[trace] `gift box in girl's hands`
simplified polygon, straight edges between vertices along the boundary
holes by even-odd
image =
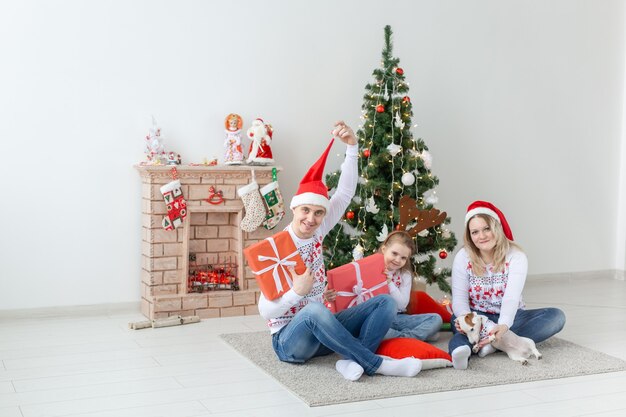
[[[243,251],[249,266],[255,277],[260,290],[268,300],[273,300],[281,296],[289,290],[293,285],[289,271],[289,267],[294,267],[296,273],[301,274],[305,272],[306,267],[296,248],[295,244],[288,231],[282,231],[257,243],[247,247]]]
[[[327,276],[329,288],[336,290],[337,294],[335,301],[330,303],[330,310],[335,313],[359,304],[376,295],[383,294],[389,294],[389,292],[385,270],[384,258],[382,254],[375,254],[359,260],[328,271]]]

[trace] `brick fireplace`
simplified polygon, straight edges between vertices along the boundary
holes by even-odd
[[[244,216],[243,203],[236,193],[238,187],[251,183],[253,168],[257,183],[261,186],[271,182],[271,167],[231,166],[176,166],[184,197],[187,202],[188,215],[177,229],[167,231],[163,229],[161,222],[167,211],[160,187],[172,181],[171,166],[156,166],[136,165],[142,181],[142,228],[141,311],[147,318],[154,319],[177,315],[187,316],[192,315],[208,318],[258,314],[257,304],[259,292],[253,275],[244,265],[243,248],[273,234],[278,230],[267,230],[262,227],[251,233],[243,232],[238,225]],[[190,263],[190,254],[194,255],[197,263],[231,262],[237,265],[236,273],[241,290],[213,290],[200,293],[188,292],[187,282]],[[224,203],[211,205],[207,200],[211,187],[222,192]]]

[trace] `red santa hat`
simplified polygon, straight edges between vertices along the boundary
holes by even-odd
[[[478,214],[484,214],[489,216],[493,218],[500,223],[503,229],[505,235],[509,240],[514,241],[513,237],[512,232],[506,219],[504,215],[496,206],[491,203],[483,201],[475,201],[468,206],[467,211],[465,218],[465,224],[467,224],[471,218]]]
[[[290,204],[291,209],[301,205],[307,204],[321,206],[328,210],[329,206],[328,190],[326,186],[322,181],[323,174],[327,158],[334,141],[333,138],[330,143],[315,164],[311,166],[309,170],[301,181],[299,187]]]

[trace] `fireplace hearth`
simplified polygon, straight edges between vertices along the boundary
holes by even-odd
[[[257,183],[261,186],[272,181],[272,167],[248,166],[175,166],[187,206],[187,216],[180,227],[173,230],[164,230],[161,222],[167,211],[160,188],[172,180],[172,166],[158,166],[136,165],[142,181],[142,222],[141,311],[148,318],[155,319],[176,315],[196,315],[207,318],[258,314],[257,304],[259,292],[254,276],[244,265],[243,248],[273,234],[277,231],[260,228],[248,234],[238,227],[244,215],[243,204],[236,194],[238,188],[251,182],[253,169]],[[205,283],[200,291],[198,284],[190,287],[190,273]],[[237,285],[228,287],[226,281],[235,282],[235,277]]]

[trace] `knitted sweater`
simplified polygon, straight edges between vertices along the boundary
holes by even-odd
[[[289,323],[298,312],[310,302],[318,302],[323,303],[323,295],[326,277],[322,253],[322,242],[327,233],[338,223],[349,204],[356,190],[358,175],[357,165],[358,145],[348,145],[344,161],[341,166],[341,173],[336,190],[330,199],[329,208],[320,226],[315,232],[313,237],[308,239],[299,239],[292,229],[291,224],[285,229],[289,232],[304,263],[310,270],[314,278],[314,283],[310,292],[304,296],[300,296],[292,288],[280,297],[274,300],[268,300],[261,294],[258,305],[260,315],[268,320],[268,326],[272,334],[277,332]]]
[[[410,294],[412,282],[412,276],[410,272],[402,272],[400,269],[388,275],[391,277],[391,281],[388,285],[391,297],[396,301],[398,309],[398,314],[406,311],[410,298]]]
[[[527,273],[528,264],[526,255],[521,251],[514,249],[510,250],[505,259],[505,266],[503,271],[493,271],[491,264],[487,265],[485,276],[476,276],[471,269],[471,262],[464,247],[455,256],[452,273],[452,306],[454,314],[458,316],[468,313],[472,310],[493,314],[499,314],[498,324],[506,324],[508,328],[512,326],[517,310],[524,308],[522,293]]]

